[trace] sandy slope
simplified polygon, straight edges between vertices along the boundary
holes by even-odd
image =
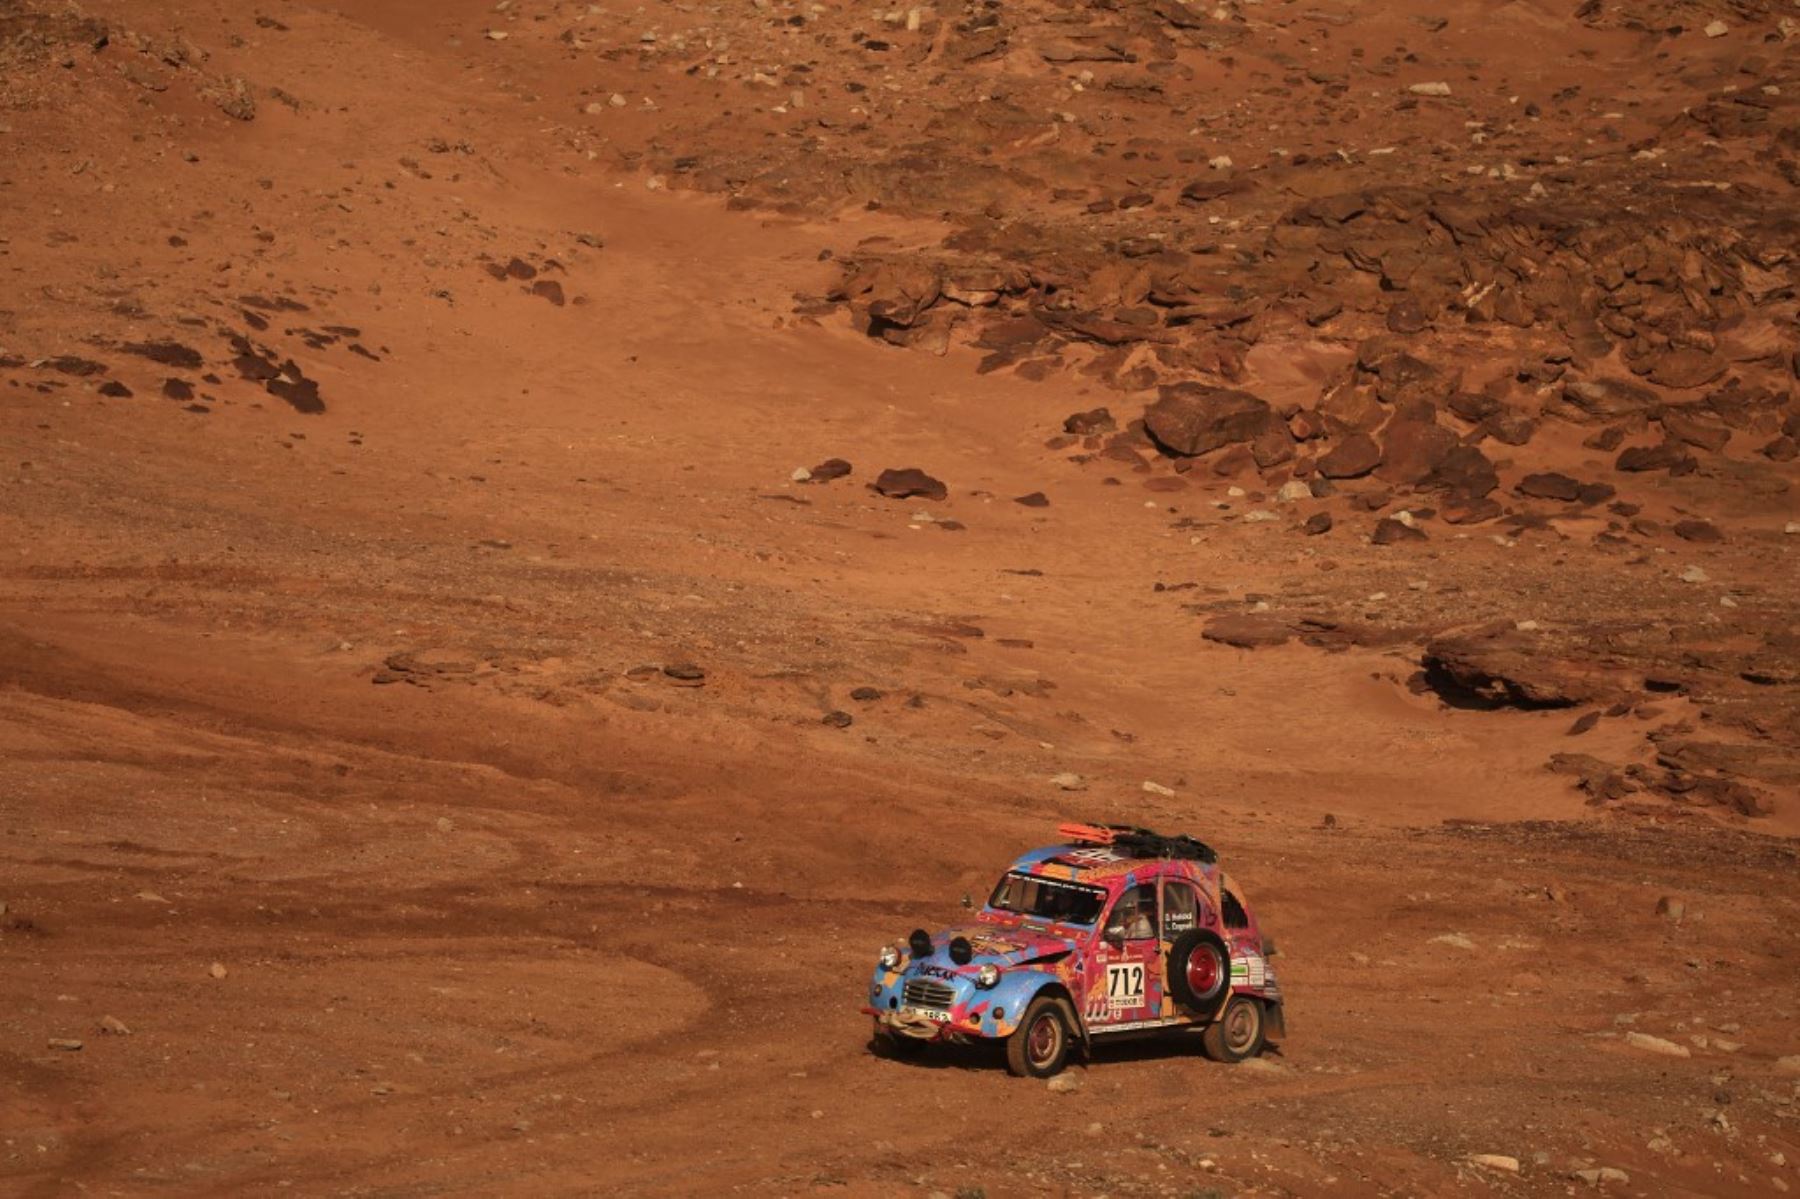
[[[1764,781],[1774,811],[1752,820],[1648,796],[1598,809],[1544,764],[1558,750],[1641,760],[1648,729],[1702,719],[1717,697],[1692,687],[1568,736],[1580,710],[1460,710],[1415,687],[1421,631],[1489,620],[1621,620],[1713,637],[1719,596],[1672,580],[1697,562],[1741,605],[1718,644],[1792,626],[1791,499],[1711,490],[1724,544],[1647,551],[1642,571],[1591,549],[1585,518],[1389,549],[1218,517],[1228,480],[1158,491],[1123,466],[1077,465],[1041,445],[1067,413],[1122,401],[1090,374],[976,374],[977,349],[908,353],[794,308],[839,280],[838,258],[857,245],[935,246],[952,225],[897,211],[736,211],[570,142],[562,88],[624,89],[625,66],[572,81],[554,30],[486,7],[385,2],[342,9],[289,3],[260,24],[233,5],[94,4],[116,35],[98,55],[53,23],[50,51],[10,60],[0,181],[0,487],[0,1188],[16,1193],[589,1194],[1357,1194],[1562,1193],[1600,1165],[1628,1173],[1617,1194],[1765,1194],[1797,1184],[1795,787]],[[1003,860],[1074,815],[1192,829],[1217,845],[1281,943],[1294,1037],[1279,1057],[1228,1070],[1179,1045],[1106,1051],[1058,1095],[968,1053],[904,1064],[872,1054],[855,1002],[876,946],[983,893]],[[1337,644],[1243,650],[1200,638],[1203,619],[1260,599],[1368,626]],[[303,412],[234,365],[233,334],[315,383],[323,412]],[[717,111],[699,78],[631,128],[671,144]],[[864,484],[907,465],[947,481],[944,502],[882,499]],[[166,339],[200,351],[202,367],[157,363],[122,346]],[[1572,436],[1537,446],[1545,463],[1594,466]],[[790,472],[841,455],[851,477],[800,485]],[[1629,1031],[1679,1043],[1679,1058],[1632,1047]],[[1518,1157],[1518,1175],[1469,1164],[1472,1153]],[[247,78],[255,120],[221,114]],[[67,374],[57,355],[101,361],[104,374]]]

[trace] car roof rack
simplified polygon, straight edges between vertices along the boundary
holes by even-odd
[[[1210,846],[1187,834],[1165,835],[1144,828],[1126,825],[1071,823],[1059,825],[1058,832],[1077,844],[1108,846],[1126,857],[1141,858],[1196,860],[1208,864],[1217,864],[1217,854]]]

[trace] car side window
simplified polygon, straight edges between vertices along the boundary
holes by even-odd
[[[1198,926],[1199,918],[1199,903],[1194,889],[1187,883],[1169,880],[1164,885],[1163,933],[1165,939],[1172,939]]]
[[[1227,929],[1247,929],[1249,925],[1248,915],[1237,896],[1229,889],[1224,889],[1221,894],[1221,903],[1224,922]]]
[[[1156,935],[1156,922],[1157,904],[1155,883],[1133,886],[1120,894],[1110,914],[1105,929],[1105,935],[1126,940],[1153,939]]]

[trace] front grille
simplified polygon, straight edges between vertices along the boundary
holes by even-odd
[[[947,1010],[953,1002],[954,992],[952,986],[940,981],[922,978],[916,978],[906,982],[903,989],[904,1002],[909,1006],[931,1009]]]

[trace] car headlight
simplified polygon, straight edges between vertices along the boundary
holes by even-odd
[[[996,986],[1001,976],[1000,968],[992,964],[984,964],[976,974],[976,985],[983,989],[990,989]]]
[[[901,963],[901,954],[898,948],[888,944],[882,948],[878,960],[881,967],[887,970],[897,969]]]

